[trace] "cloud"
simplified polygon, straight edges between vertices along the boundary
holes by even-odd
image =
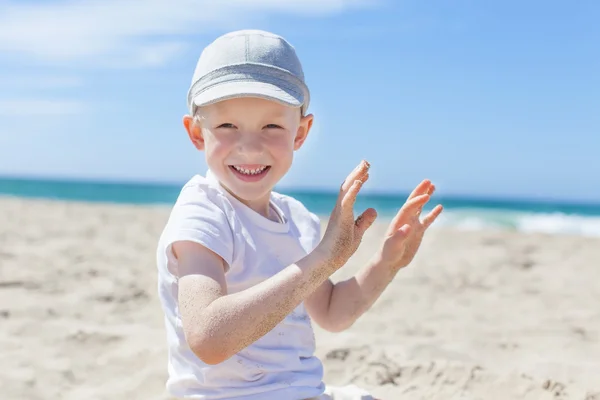
[[[194,36],[209,32],[237,29],[241,26],[249,27],[281,13],[311,18],[332,15],[351,9],[372,6],[381,0],[179,0],[175,2],[168,0],[58,0],[36,1],[0,0],[0,62],[9,69],[0,69],[0,117],[15,117],[41,115],[47,117],[76,115],[86,111],[85,103],[64,98],[64,89],[78,89],[86,85],[86,70],[110,68],[122,69],[160,67],[188,49]],[[52,71],[62,71],[58,75]],[[64,75],[73,72],[74,76]]]
[[[94,67],[107,68],[132,69],[150,67],[158,67],[164,65],[186,49],[187,45],[182,42],[174,42],[149,43],[134,45],[129,48],[120,48],[113,52],[110,57],[105,57],[94,62]]]
[[[5,73],[0,78],[0,90],[5,90],[17,88],[20,89],[34,89],[38,90],[42,89],[73,88],[82,86],[84,82],[81,78],[73,76],[55,75],[49,75],[37,73],[24,75],[17,75],[17,73]]]
[[[4,100],[0,99],[0,115],[4,116],[15,117],[40,116],[58,116],[73,115],[82,113],[85,109],[83,104],[75,101],[63,100],[37,99],[14,99]]]
[[[185,50],[187,37],[215,29],[226,29],[260,20],[268,14],[283,13],[315,17],[339,13],[348,9],[371,6],[379,1],[357,0],[181,0],[175,2],[168,0],[81,0],[37,2],[20,2],[16,0],[0,0],[0,52],[28,58],[29,60],[44,64],[79,64],[89,66],[131,66],[138,67],[162,65],[175,55]]]

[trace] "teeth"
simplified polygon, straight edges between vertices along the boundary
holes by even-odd
[[[240,167],[234,165],[233,167],[239,172],[240,172],[247,175],[253,175],[258,174],[264,171],[267,167],[265,166],[255,169],[248,169]]]

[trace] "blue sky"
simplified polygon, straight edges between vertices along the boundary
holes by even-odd
[[[191,146],[181,124],[187,90],[196,61],[203,47],[217,36],[230,30],[250,28],[271,30],[286,37],[295,46],[303,62],[313,101],[310,111],[315,114],[315,127],[305,147],[297,154],[295,166],[280,186],[335,188],[362,157],[372,162],[372,177],[365,190],[405,191],[426,177],[436,181],[441,193],[600,201],[600,3],[596,1],[419,1],[269,0],[171,1],[161,0],[47,1],[0,0],[0,175],[12,175],[180,182],[205,169],[204,157]]]

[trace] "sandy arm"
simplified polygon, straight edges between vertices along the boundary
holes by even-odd
[[[347,329],[353,325],[355,321],[367,311],[381,295],[385,289],[394,278],[396,272],[387,266],[379,258],[375,258],[366,265],[353,277],[335,284],[329,279],[322,284],[305,302],[308,312],[313,320],[324,329],[333,332],[339,332]]]
[[[178,262],[180,312],[186,339],[191,349],[200,359],[209,364],[214,364],[222,362],[257,340],[271,330],[324,282],[334,270],[328,267],[318,252],[313,252],[297,262],[287,267],[277,274],[259,284],[238,293],[228,294],[225,281],[223,261],[219,256],[199,244],[188,242],[177,242],[173,246]]]

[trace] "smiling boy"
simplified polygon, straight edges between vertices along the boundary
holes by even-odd
[[[319,219],[294,198],[274,192],[273,188],[292,166],[294,152],[301,148],[311,129],[314,117],[307,113],[310,97],[300,62],[293,47],[282,38],[267,31],[234,31],[217,39],[204,50],[199,59],[188,95],[189,114],[184,117],[184,126],[194,146],[204,153],[209,170],[205,177],[196,175],[183,187],[159,241],[157,256],[160,298],[165,316],[169,354],[167,391],[176,398],[265,400],[274,399],[371,399],[367,393],[355,387],[333,388],[323,384],[323,365],[316,356],[312,321],[334,333],[348,328],[374,303],[399,270],[409,264],[418,249],[424,233],[442,211],[440,205],[421,220],[420,213],[435,188],[427,179],[417,187],[391,223],[380,249],[354,278],[334,284],[329,277],[346,263],[359,246],[363,234],[376,218],[376,211],[370,208],[355,219],[353,211],[356,196],[369,175],[369,164],[362,161],[341,185],[338,199],[325,232],[321,235]]]

